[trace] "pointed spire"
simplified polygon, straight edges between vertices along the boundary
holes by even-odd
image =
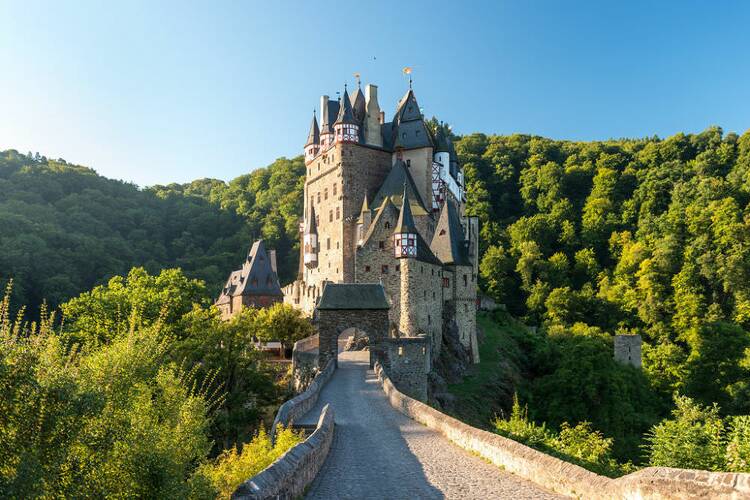
[[[408,197],[407,186],[405,182],[404,187],[401,208],[398,220],[394,233],[399,234],[410,233],[415,234],[417,231],[414,222]]]
[[[444,132],[443,127],[442,121],[437,128],[435,136],[435,153],[446,152],[450,153],[450,146],[447,138]]]
[[[368,201],[368,197],[366,193],[365,195],[361,211],[361,213],[363,213],[367,211],[369,211]]]
[[[352,111],[351,101],[345,84],[345,88],[343,98],[341,99],[338,116],[334,124],[344,123],[349,124],[356,124]]]
[[[313,112],[313,117],[310,129],[305,147],[314,144],[320,144],[320,128],[319,130],[315,109]]]
[[[315,212],[313,204],[310,207],[310,214],[305,223],[304,234],[306,235],[313,234],[317,235],[317,225]]]

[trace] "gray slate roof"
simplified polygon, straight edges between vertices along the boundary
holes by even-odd
[[[320,144],[320,133],[317,121],[315,114],[314,114],[310,129],[305,147],[311,144]]]
[[[324,288],[317,309],[322,310],[355,310],[359,309],[372,310],[387,310],[389,307],[382,284],[350,284],[328,283]]]
[[[310,213],[305,223],[304,230],[304,234],[317,234],[317,225],[315,212],[314,207],[311,203],[310,208]]]
[[[457,210],[453,203],[447,200],[443,205],[441,212],[435,231],[431,245],[431,249],[434,254],[443,264],[452,265],[472,265],[468,253],[463,230]]]
[[[351,96],[351,102],[352,110],[354,117],[361,126],[364,121],[366,114],[366,104],[365,99],[363,93],[359,87],[355,91]]]
[[[230,297],[241,295],[245,296],[260,295],[283,296],[276,272],[274,270],[270,254],[266,250],[262,240],[258,240],[253,244],[241,269],[233,271],[230,275],[216,303],[220,304],[229,302]]]
[[[332,132],[332,126],[335,121],[337,116],[339,112],[339,103],[334,100],[328,100],[328,104],[326,108],[321,111],[321,124],[320,122],[321,133]]]
[[[404,188],[401,207],[398,220],[393,233],[411,233],[413,234],[418,232],[415,225],[412,214],[410,204],[408,200],[407,186],[405,183]]]
[[[372,206],[376,207],[380,207],[384,200],[389,197],[397,195],[400,196],[403,194],[404,185],[406,182],[408,195],[412,200],[416,200],[424,211],[427,212],[425,205],[419,194],[413,179],[407,168],[405,163],[401,160],[397,160],[392,167],[390,171],[373,200]]]
[[[345,124],[358,124],[353,115],[352,108],[350,98],[348,92],[345,87],[344,95],[341,101],[341,106],[339,110],[338,116],[335,122],[336,124],[340,123]]]

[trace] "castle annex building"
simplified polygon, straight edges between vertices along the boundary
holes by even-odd
[[[440,351],[443,331],[452,330],[477,362],[476,311],[478,220],[465,214],[464,178],[451,140],[440,127],[434,132],[427,126],[413,90],[409,89],[398,103],[392,119],[387,122],[379,104],[376,85],[367,85],[363,94],[359,87],[350,95],[346,87],[340,101],[322,95],[320,103],[320,124],[314,114],[305,146],[306,180],[304,190],[304,220],[301,225],[301,252],[298,279],[284,289],[284,301],[312,314],[327,283],[382,283],[389,307],[389,336],[396,338],[426,336],[434,359]]]
[[[241,268],[231,273],[215,304],[220,310],[222,319],[227,319],[239,313],[243,308],[252,307],[266,307],[283,300],[283,295],[278,280],[275,250],[267,251],[262,240],[257,240],[252,246]]]

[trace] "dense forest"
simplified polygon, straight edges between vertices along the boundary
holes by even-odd
[[[180,267],[188,276],[205,280],[211,294],[216,294],[231,270],[239,266],[253,240],[263,236],[278,253],[282,280],[293,278],[296,271],[297,215],[301,210],[300,190],[304,168],[301,158],[290,160],[282,158],[270,165],[226,183],[212,179],[201,179],[185,185],[154,186],[143,190],[132,184],[104,178],[91,169],[29,153],[24,155],[10,149],[0,154],[0,282],[12,277],[15,281],[13,302],[37,312],[43,300],[54,307],[113,276],[126,274],[132,267],[141,266],[153,273],[167,267]]]
[[[522,135],[504,136],[469,135],[457,141],[457,149],[467,174],[469,207],[479,217],[482,237],[481,286],[527,324],[541,327],[538,334],[518,339],[524,353],[523,376],[516,389],[532,420],[547,422],[555,428],[589,419],[603,433],[614,437],[622,457],[640,461],[641,436],[659,419],[681,410],[694,427],[708,429],[706,422],[711,411],[733,423],[731,416],[750,414],[750,253],[750,135],[725,134],[717,127],[698,134],[679,134],[667,139],[618,140],[599,142],[569,142]],[[644,338],[643,374],[611,363],[611,336],[616,333],[638,333]],[[511,403],[508,393],[485,396],[503,398],[506,409]]]

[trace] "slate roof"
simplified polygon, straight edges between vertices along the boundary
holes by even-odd
[[[344,124],[358,124],[353,115],[352,108],[350,98],[348,92],[345,87],[344,95],[342,99],[341,104],[335,124],[341,123]]]
[[[359,223],[363,223],[364,221],[364,214],[369,211],[370,211],[369,207],[367,194],[365,194],[361,210],[360,215],[357,221]]]
[[[353,115],[356,120],[360,125],[363,124],[366,114],[366,105],[365,98],[359,86],[351,96],[351,103]]]
[[[304,145],[307,146],[313,144],[320,144],[320,132],[315,114],[314,114],[311,125],[306,144]]]
[[[405,163],[401,160],[397,160],[386,177],[373,200],[373,206],[380,207],[386,198],[390,198],[399,207],[402,203],[401,199],[404,189],[404,184],[406,184],[409,198],[412,200],[412,211],[418,215],[423,215],[428,213],[424,203],[420,196],[413,179],[407,168]]]
[[[328,104],[325,108],[321,110],[321,121],[320,123],[321,133],[332,132],[332,126],[339,112],[339,102],[329,99]]]
[[[414,223],[410,204],[408,200],[408,196],[406,184],[404,184],[404,189],[399,217],[393,233],[416,233],[418,232]]]
[[[468,249],[465,242],[464,233],[456,207],[452,202],[446,200],[443,205],[441,212],[430,247],[435,256],[444,264],[451,265],[472,265],[468,253]]]
[[[429,147],[433,145],[431,135],[426,127],[418,104],[416,98],[412,89],[409,90],[398,103],[397,110],[393,120],[391,131],[391,148],[411,149],[425,147]]]
[[[390,308],[388,304],[382,284],[371,284],[329,283],[324,287],[323,292],[318,304],[317,309],[322,310],[356,310],[360,309],[371,310],[387,310]]]
[[[231,297],[241,295],[245,296],[262,295],[283,296],[279,283],[277,274],[273,268],[272,258],[261,239],[253,244],[241,269],[233,271],[230,275],[216,303],[221,304],[228,303]]]
[[[450,147],[447,139],[444,133],[442,125],[437,128],[435,136],[435,153],[446,152],[450,153]]]
[[[416,260],[427,263],[437,265],[442,265],[442,262],[435,255],[432,251],[429,245],[423,238],[419,232],[417,232],[417,253]]]
[[[314,207],[311,203],[310,209],[310,213],[305,222],[304,230],[304,234],[317,234],[317,225],[315,212]]]

